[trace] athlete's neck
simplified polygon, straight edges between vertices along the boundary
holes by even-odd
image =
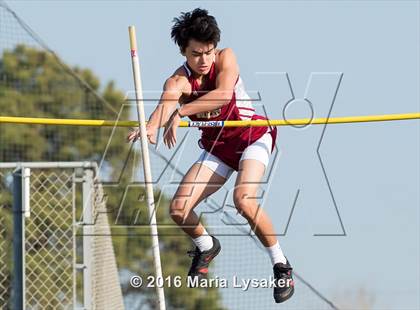
[[[194,79],[198,82],[203,82],[206,76],[206,75],[195,73],[197,72],[192,72],[192,75]]]

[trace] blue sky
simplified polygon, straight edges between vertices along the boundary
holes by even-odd
[[[290,80],[296,101],[287,111],[288,117],[307,117],[310,111],[302,98],[310,99],[316,117],[323,117],[332,108],[331,116],[344,116],[416,112],[420,111],[419,78],[419,2],[413,1],[190,1],[54,1],[8,1],[9,6],[67,63],[90,68],[104,81],[115,80],[118,87],[124,91],[131,91],[133,86],[127,27],[136,25],[144,91],[159,91],[163,81],[184,60],[169,37],[172,17],[196,7],[206,8],[215,16],[222,30],[221,47],[232,47],[236,53],[245,85],[253,93],[259,92],[262,100],[255,103],[261,113],[265,110],[272,119],[280,119],[286,103],[291,97],[287,76]],[[277,144],[279,156],[265,186],[264,206],[272,218],[278,231],[284,231],[297,190],[299,195],[287,234],[279,239],[284,251],[300,274],[331,299],[343,294],[352,295],[362,287],[375,298],[374,309],[419,309],[419,255],[420,121],[415,120],[399,122],[313,126],[304,129],[280,127]],[[190,147],[176,155],[175,161],[181,171],[186,171],[200,151]],[[314,234],[341,234],[342,230],[334,207],[339,210],[347,236],[314,236]],[[193,132],[188,138],[194,146],[198,133]],[[322,137],[319,150],[322,166],[316,151]],[[332,107],[332,99],[337,89],[337,96]],[[161,148],[168,156],[172,153]],[[216,199],[223,200],[221,193]]]

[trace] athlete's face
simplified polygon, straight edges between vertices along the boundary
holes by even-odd
[[[205,75],[209,73],[211,66],[215,59],[215,46],[211,43],[207,43],[199,42],[193,39],[190,39],[189,43],[183,54],[187,59],[187,63],[194,72],[199,75]]]

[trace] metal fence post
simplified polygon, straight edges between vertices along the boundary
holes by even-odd
[[[22,179],[22,168],[18,167],[13,173],[13,255],[14,259],[13,296],[13,309],[25,309],[25,267],[25,220],[22,202],[22,186],[23,188]]]
[[[92,259],[93,251],[92,247],[93,245],[92,241],[93,227],[93,219],[92,208],[94,196],[93,171],[90,169],[85,169],[84,178],[82,189],[83,199],[83,264],[85,268],[83,270],[83,295],[84,309],[91,309],[92,303],[93,290],[92,285],[92,266],[93,268]]]

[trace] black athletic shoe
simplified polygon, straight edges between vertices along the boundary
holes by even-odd
[[[188,273],[188,277],[198,277],[199,282],[202,278],[206,278],[208,273],[208,268],[209,264],[213,259],[213,258],[217,256],[221,249],[220,243],[216,238],[212,236],[213,242],[213,247],[209,250],[200,252],[197,246],[194,251],[188,251],[189,256],[193,257],[192,264]]]
[[[294,282],[292,276],[292,267],[287,260],[286,264],[280,263],[276,263],[273,268],[274,275],[275,281],[275,285],[273,295],[276,303],[281,303],[293,296],[294,290]]]

